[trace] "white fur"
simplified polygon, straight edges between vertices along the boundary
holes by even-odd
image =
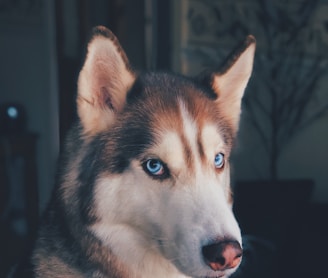
[[[210,124],[203,127],[198,127],[181,102],[180,109],[184,136],[191,147],[194,162],[194,168],[190,169],[186,166],[182,141],[177,132],[170,130],[161,133],[159,142],[146,152],[144,157],[154,157],[163,160],[168,166],[171,172],[171,178],[163,181],[157,181],[147,175],[141,167],[141,161],[133,161],[129,170],[122,175],[108,176],[101,177],[97,183],[95,196],[97,207],[97,214],[102,218],[91,229],[131,271],[134,277],[217,277],[224,273],[211,271],[202,258],[201,247],[216,239],[226,237],[233,238],[241,242],[240,231],[227,200],[226,190],[229,183],[229,167],[217,174],[214,164],[214,157],[219,152],[224,152],[224,144],[216,128]],[[201,140],[205,151],[207,163],[202,163],[197,148],[197,131],[201,132]],[[229,270],[225,274],[230,274],[234,270]]]
[[[170,165],[170,169],[173,169],[175,173],[179,173],[179,170],[184,163],[185,163],[183,151],[183,147],[181,139],[176,132],[172,131],[167,131],[161,142],[149,150],[149,156],[155,156],[156,158],[160,158],[164,161],[169,165]]]

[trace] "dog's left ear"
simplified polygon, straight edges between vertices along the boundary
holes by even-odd
[[[125,53],[113,33],[103,26],[98,26],[93,31],[93,36],[88,45],[86,60],[79,75],[78,84],[78,93],[77,102],[78,114],[85,134],[91,135],[109,128],[116,118],[116,114],[122,110],[125,104],[127,93],[134,82],[136,77],[134,73],[131,69],[130,65]]]
[[[218,72],[208,72],[200,76],[200,80],[204,85],[209,86],[216,95],[216,101],[222,114],[231,126],[234,132],[238,131],[238,127],[241,109],[241,101],[246,87],[252,72],[253,64],[256,42],[253,36],[249,35],[246,39],[230,56]]]

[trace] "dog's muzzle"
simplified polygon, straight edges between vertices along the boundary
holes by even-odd
[[[230,241],[226,240],[224,241],[219,241],[202,247],[202,252],[205,263],[214,271],[223,271],[229,269],[235,268],[240,264],[242,255],[242,249],[240,245],[237,241]]]

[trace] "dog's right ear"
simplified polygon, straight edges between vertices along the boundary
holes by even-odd
[[[255,38],[251,35],[249,35],[242,44],[237,47],[231,54],[220,69],[216,71],[206,71],[197,78],[201,83],[207,87],[210,87],[216,98],[216,103],[223,117],[227,120],[234,134],[237,132],[241,109],[241,101],[246,87],[252,72],[256,43]]]
[[[126,55],[114,34],[106,28],[102,26],[98,26],[93,31],[93,36],[88,45],[87,54],[83,67],[79,75],[78,84],[77,109],[80,120],[83,127],[84,133],[92,135],[109,128],[115,120],[116,113],[123,109],[126,99],[127,92],[135,81],[135,75],[130,66]]]

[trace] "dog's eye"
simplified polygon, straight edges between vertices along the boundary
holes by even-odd
[[[218,153],[215,157],[214,161],[215,167],[215,168],[219,169],[223,168],[224,164],[224,154],[220,153]]]
[[[149,159],[143,163],[142,166],[145,172],[152,176],[152,177],[163,178],[167,177],[168,173],[168,171],[165,165],[161,160],[157,159]]]

